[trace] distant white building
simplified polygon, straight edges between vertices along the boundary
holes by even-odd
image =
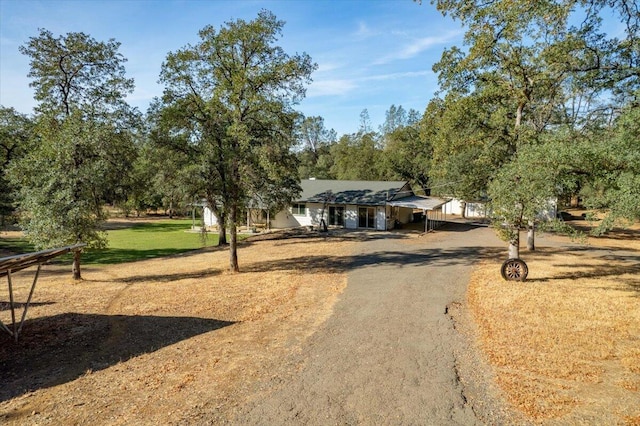
[[[467,217],[468,218],[488,218],[491,216],[491,212],[486,203],[478,201],[474,202],[464,202],[461,200],[453,198],[441,207],[444,214],[450,214]],[[464,214],[462,213],[464,208]]]
[[[469,218],[491,218],[493,213],[488,203],[482,201],[464,202],[461,200],[453,198],[441,207],[444,214],[450,214],[462,216]],[[551,220],[556,217],[557,207],[557,200],[554,199],[549,201],[545,209],[536,215],[538,220]],[[463,207],[464,209],[464,216],[463,213]]]

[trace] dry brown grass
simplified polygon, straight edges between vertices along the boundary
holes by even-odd
[[[614,249],[631,250],[637,251],[640,250],[640,223],[627,223],[624,228],[617,228],[612,232],[600,237],[589,236],[586,241],[587,246],[602,247],[609,247]],[[568,222],[574,227],[587,234],[597,226],[601,222],[595,221],[580,220]],[[573,216],[578,217],[588,212],[584,210],[575,209],[570,211]]]
[[[485,262],[478,267],[472,277],[468,293],[468,302],[480,330],[479,343],[495,369],[497,382],[512,405],[538,423],[636,424],[640,418],[640,269],[637,254],[629,257],[628,250],[635,251],[637,240],[626,241],[627,236],[614,235],[614,239],[597,239],[597,246],[624,248],[627,255],[614,256],[614,251],[601,250],[594,252],[580,247],[570,250],[548,248],[522,254],[529,266],[529,277],[525,283],[502,281],[499,262]]]
[[[53,267],[41,277],[21,340],[16,345],[6,336],[0,336],[0,368],[5,383],[0,391],[0,424],[147,424],[188,423],[203,412],[223,414],[251,395],[250,387],[259,380],[268,376],[288,350],[301,344],[330,314],[334,303],[346,284],[345,271],[319,271],[295,266],[310,256],[339,257],[349,254],[351,243],[344,241],[339,244],[320,238],[262,241],[244,245],[239,250],[240,268],[250,272],[227,274],[228,252],[207,250],[174,257],[105,267],[85,268],[83,283],[69,281],[67,271],[57,273]],[[16,277],[18,300],[24,299],[31,277]],[[9,310],[0,310],[2,321],[8,321]]]

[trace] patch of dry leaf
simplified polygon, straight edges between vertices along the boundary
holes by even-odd
[[[473,273],[468,292],[468,301],[480,331],[479,341],[490,362],[495,368],[497,381],[510,403],[539,423],[637,424],[640,414],[640,270],[636,257],[608,255],[606,251],[596,255],[582,246],[572,250],[546,248],[522,253],[529,267],[527,282],[505,282],[500,275],[500,262],[484,262]],[[597,240],[604,246],[618,246],[626,237],[611,241]],[[626,250],[637,250],[631,244]]]

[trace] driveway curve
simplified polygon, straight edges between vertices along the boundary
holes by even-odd
[[[459,376],[457,355],[467,350],[467,342],[455,329],[448,311],[452,305],[463,301],[471,269],[476,261],[504,250],[504,244],[499,241],[491,229],[470,224],[450,223],[440,231],[419,238],[405,239],[401,233],[375,233],[358,244],[349,266],[348,283],[332,315],[296,354],[282,362],[281,369],[263,388],[258,397],[236,411],[232,424],[320,424],[467,425],[482,424]]]

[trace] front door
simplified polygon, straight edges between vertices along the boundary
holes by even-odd
[[[339,226],[344,227],[344,207],[330,206],[329,209],[329,225],[335,226]]]
[[[358,228],[376,228],[376,211],[375,207],[359,207],[358,212]]]

